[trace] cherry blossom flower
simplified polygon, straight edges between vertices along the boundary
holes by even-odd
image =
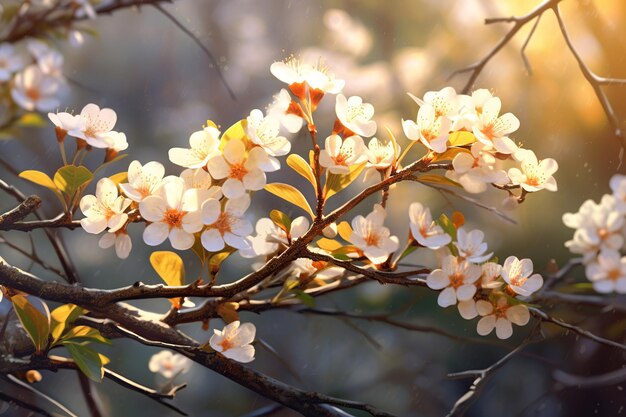
[[[565,246],[573,253],[583,255],[583,263],[589,263],[601,249],[620,250],[625,242],[621,232],[624,225],[624,215],[615,197],[611,195],[603,195],[600,205],[591,200],[584,201],[577,213],[565,213],[562,220],[566,226],[576,229],[573,239],[566,242]]]
[[[444,230],[433,221],[429,208],[425,207],[420,202],[415,202],[410,205],[409,210],[410,226],[411,234],[416,241],[421,245],[433,249],[438,249],[450,243],[451,241],[451,237],[443,231]]]
[[[325,67],[321,64],[314,66],[304,63],[292,56],[285,61],[275,62],[271,65],[270,70],[275,77],[289,85],[297,84],[305,82],[313,89],[318,90],[323,93],[337,94],[341,91],[345,84],[345,80],[336,79],[334,75]]]
[[[500,288],[504,284],[499,279],[502,273],[502,266],[494,262],[487,262],[481,265],[482,271],[481,280],[480,284],[482,289],[496,289]]]
[[[246,238],[253,232],[253,228],[249,221],[242,217],[250,205],[250,198],[248,194],[244,194],[237,198],[228,200],[223,208],[218,200],[214,199],[208,199],[202,205],[202,221],[207,226],[201,235],[201,243],[206,250],[212,252],[218,252],[228,245],[237,249],[242,249],[246,250],[250,248],[250,243]]]
[[[130,237],[124,228],[120,230],[103,234],[99,241],[99,247],[105,249],[109,248],[114,246],[116,254],[120,259],[126,259],[129,255],[132,248],[132,242]]]
[[[193,234],[200,231],[203,227],[199,207],[198,189],[185,189],[184,181],[180,178],[174,177],[162,183],[153,195],[145,197],[139,204],[139,210],[142,217],[150,223],[144,230],[143,237],[145,243],[151,246],[159,245],[169,238],[171,244],[174,249],[185,250],[192,247],[195,239]]]
[[[498,339],[508,339],[513,334],[512,323],[520,326],[524,326],[529,322],[530,316],[528,308],[524,304],[510,305],[508,299],[504,296],[500,296],[495,301],[489,300],[481,300],[477,301],[476,306],[478,312],[482,317],[477,324],[477,331],[479,335],[485,336],[492,332],[495,327]]]
[[[454,121],[452,130],[459,130],[463,129],[472,131],[473,127],[478,121],[478,117],[482,114],[484,105],[490,99],[494,97],[490,91],[486,89],[479,89],[472,92],[471,96],[465,95],[459,95],[459,115],[451,117]]]
[[[218,129],[212,126],[206,126],[203,130],[195,132],[190,136],[189,140],[190,148],[173,148],[169,150],[168,155],[171,162],[177,165],[188,168],[202,168],[206,166],[210,158],[219,154],[220,132]]]
[[[459,99],[455,90],[451,87],[445,87],[438,91],[430,91],[425,94],[423,100],[422,100],[408,92],[408,95],[420,106],[431,105],[435,112],[435,117],[445,117],[450,118],[458,113],[459,107]]]
[[[609,184],[614,196],[619,204],[618,203],[620,210],[626,212],[626,175],[616,174],[611,177]]]
[[[223,150],[223,154],[218,154],[209,159],[208,164],[208,170],[212,177],[219,180],[226,179],[222,186],[222,193],[228,198],[237,198],[243,195],[247,190],[254,191],[261,190],[266,184],[266,177],[265,172],[271,172],[278,169],[274,160],[272,161],[264,149],[260,147],[254,147],[247,152],[244,142],[239,139],[234,138],[227,142]]]
[[[457,241],[454,243],[459,253],[459,256],[473,263],[481,263],[487,261],[493,254],[493,252],[484,254],[487,250],[487,244],[483,242],[484,234],[481,230],[473,230],[467,233],[463,227],[459,227],[457,231]]]
[[[369,137],[376,133],[377,126],[375,121],[371,120],[374,114],[374,106],[368,103],[363,103],[362,98],[358,96],[352,96],[347,99],[343,94],[337,94],[336,101],[335,110],[338,120],[342,123],[343,127],[353,134]]]
[[[128,144],[127,139],[125,134],[121,132],[111,131],[102,136],[107,145],[107,149],[114,151],[115,153],[128,149]]]
[[[113,129],[117,120],[117,116],[115,111],[109,108],[100,109],[96,104],[90,103],[83,108],[80,115],[85,121],[84,129],[76,129],[68,132],[69,135],[85,140],[90,145],[97,148],[105,148],[109,147],[109,143],[106,138]]]
[[[268,107],[267,114],[278,119],[281,125],[291,133],[297,133],[302,127],[304,120],[301,116],[290,112],[290,107],[293,100],[286,89],[281,89],[279,93],[274,96],[274,100],[270,106]]]
[[[380,205],[376,203],[372,212],[365,217],[361,215],[356,216],[351,222],[353,231],[350,237],[350,242],[358,248],[372,263],[377,264],[385,262],[391,253],[395,252],[399,246],[399,239],[395,236],[391,236],[388,228],[384,227],[384,222],[386,215],[385,209]]]
[[[488,146],[493,146],[499,152],[505,154],[510,154],[516,151],[517,147],[513,141],[507,135],[518,130],[520,125],[519,120],[511,113],[507,113],[499,116],[501,105],[501,100],[497,97],[492,97],[485,101],[481,112],[477,116],[477,120],[473,127],[473,132],[478,140]]]
[[[595,290],[600,293],[609,293],[614,291],[620,294],[626,294],[626,257],[622,257],[618,251],[610,250],[604,250],[599,253],[596,261],[589,264],[586,268],[586,276],[592,283]]]
[[[439,153],[443,153],[447,148],[448,135],[451,123],[449,119],[444,117],[437,117],[435,109],[430,104],[425,104],[420,107],[417,116],[417,122],[410,120],[403,120],[402,122],[404,133],[410,140],[422,142],[427,148]]]
[[[11,44],[7,43],[2,43],[0,46],[0,83],[10,80],[12,76],[12,74],[22,69],[24,65],[22,58],[16,53],[14,48]]]
[[[368,160],[367,148],[364,146],[363,139],[359,136],[351,136],[342,141],[341,137],[337,135],[332,135],[326,138],[325,147],[320,153],[319,161],[321,165],[329,170],[332,174],[349,174],[351,166],[361,164]]]
[[[297,239],[304,235],[309,228],[309,222],[306,217],[301,216],[294,219],[291,223],[289,234],[279,227],[269,218],[262,218],[257,221],[255,228],[257,235],[248,237],[250,248],[240,250],[241,257],[250,258],[258,256],[266,256],[274,253],[278,250],[280,246],[285,247],[289,246],[293,240]]]
[[[384,143],[376,137],[370,139],[368,146],[368,159],[369,161],[367,167],[371,167],[380,170],[388,168],[400,154],[400,148],[397,143],[394,150],[394,141],[388,141]]]
[[[446,307],[457,304],[457,300],[462,301],[467,301],[471,299],[476,292],[476,286],[473,284],[481,277],[481,267],[451,255],[447,255],[442,262],[442,268],[433,270],[427,277],[427,284],[429,288],[437,290],[443,289],[438,298],[438,304],[442,307]]]
[[[86,122],[81,116],[77,115],[73,115],[69,113],[65,112],[60,112],[58,113],[48,113],[49,118],[55,126],[56,134],[59,141],[63,140],[69,131],[76,130],[81,130],[85,129]]]
[[[446,177],[460,183],[468,193],[481,193],[485,191],[489,183],[500,185],[504,185],[510,181],[507,175],[503,170],[498,170],[495,166],[497,161],[494,155],[488,151],[486,145],[480,142],[474,142],[471,147],[471,153],[461,152],[454,157],[452,164],[454,169],[446,172]]]
[[[158,373],[168,380],[174,378],[178,375],[187,373],[190,369],[191,365],[191,360],[182,354],[175,354],[168,350],[163,350],[158,353],[153,355],[150,360],[148,366],[150,371],[154,373]]]
[[[227,358],[243,363],[248,363],[254,360],[255,348],[250,344],[254,341],[256,330],[255,326],[251,323],[240,324],[238,320],[226,325],[222,331],[214,329],[214,334],[209,341],[210,347],[219,352]]]
[[[77,6],[76,13],[76,17],[83,17],[87,16],[90,19],[96,19],[97,14],[92,4],[91,5],[91,0],[71,0]]]
[[[144,198],[154,194],[161,184],[165,171],[164,167],[160,162],[152,161],[142,165],[137,159],[129,164],[128,173],[128,183],[121,183],[120,187],[126,196],[132,200],[140,203]]]
[[[54,78],[43,74],[39,68],[35,65],[31,65],[15,75],[12,89],[11,90],[11,96],[17,105],[29,111],[36,110],[46,112],[56,108],[59,104],[59,100],[54,95],[58,92],[60,85],[58,81]]]
[[[310,280],[317,280],[319,284],[337,279],[343,275],[345,271],[342,267],[331,266],[325,262],[316,261],[306,258],[299,258],[290,263],[289,267],[284,270],[284,277],[287,279],[294,279],[294,277],[301,282],[306,282]]]
[[[544,189],[551,191],[557,191],[557,183],[553,176],[558,168],[557,162],[553,158],[548,158],[538,161],[534,152],[530,150],[521,150],[515,153],[515,158],[521,161],[521,170],[517,168],[512,168],[507,172],[512,184],[521,186],[525,190],[529,192],[535,192]]]
[[[514,256],[509,256],[505,261],[502,268],[501,274],[504,280],[515,293],[524,296],[529,296],[543,286],[543,279],[541,275],[537,274],[533,274],[533,262],[529,259],[524,259],[520,260]]]
[[[280,123],[278,119],[269,114],[264,117],[261,110],[256,109],[251,111],[247,119],[246,133],[253,143],[260,146],[271,156],[280,156],[288,154],[291,149],[291,143],[284,137],[279,135],[279,127]]]
[[[98,234],[105,230],[108,226],[110,232],[115,232],[122,228],[126,223],[128,219],[128,215],[124,212],[131,204],[132,201],[122,196],[118,196],[118,190],[116,184],[108,178],[103,178],[98,181],[96,188],[96,195],[87,195],[83,196],[80,202],[80,208],[82,212],[86,217],[80,221],[82,227],[87,233]]]

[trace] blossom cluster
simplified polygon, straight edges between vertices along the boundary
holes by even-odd
[[[624,245],[624,241],[626,210],[626,176],[617,174],[610,179],[610,187],[613,193],[602,195],[601,202],[597,203],[590,199],[583,202],[577,213],[565,213],[562,220],[566,226],[575,230],[573,238],[564,244],[571,252],[582,256],[582,261],[585,266],[586,276],[592,284],[596,292],[603,293],[616,292],[622,294],[626,294],[626,257],[622,256],[620,252]]]

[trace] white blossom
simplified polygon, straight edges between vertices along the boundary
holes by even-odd
[[[344,95],[338,94],[336,98],[335,112],[339,120],[344,127],[354,134],[362,136],[369,137],[376,133],[377,126],[375,121],[371,120],[374,114],[374,107],[369,103],[363,103],[362,98],[358,96],[352,96],[347,99]]]
[[[160,374],[167,379],[172,379],[178,375],[187,373],[190,369],[191,365],[191,360],[182,354],[174,354],[168,350],[163,350],[158,353],[153,355],[150,360],[148,367],[151,372]]]
[[[130,237],[124,229],[121,229],[116,232],[110,232],[103,234],[99,241],[99,246],[104,249],[106,249],[114,246],[116,254],[120,259],[126,259],[129,255],[132,248],[132,242]]]
[[[596,261],[589,264],[586,268],[586,276],[592,283],[595,290],[600,293],[605,293],[616,292],[620,294],[626,294],[626,257],[622,257],[619,252],[612,250],[604,250],[599,253]]]
[[[11,96],[17,105],[29,111],[36,110],[46,112],[54,109],[59,105],[59,101],[55,96],[59,89],[60,85],[58,81],[54,78],[43,74],[37,65],[31,65],[15,75],[11,92]]]
[[[508,175],[512,184],[519,185],[525,190],[529,192],[535,192],[544,189],[551,191],[557,191],[557,183],[553,176],[559,167],[555,159],[549,158],[539,161],[532,150],[520,150],[515,153],[515,159],[521,161],[521,168],[509,168]]]
[[[356,216],[352,221],[352,233],[350,237],[350,242],[365,254],[364,255],[373,263],[378,264],[385,262],[391,253],[395,252],[399,246],[399,241],[396,236],[392,236],[388,228],[384,227],[384,222],[386,215],[385,209],[380,205],[376,203],[372,212],[365,217],[361,215]]]
[[[513,334],[512,323],[520,326],[524,326],[529,322],[530,316],[528,309],[525,305],[521,304],[515,305],[510,305],[506,297],[502,296],[493,301],[489,300],[481,300],[477,301],[476,306],[477,311],[482,317],[477,324],[477,331],[479,335],[484,336],[492,332],[495,327],[498,339],[508,339]]]
[[[162,183],[153,195],[144,198],[139,204],[139,210],[142,217],[150,223],[144,230],[143,237],[145,243],[151,246],[159,245],[169,238],[171,244],[174,249],[185,250],[192,247],[195,239],[193,234],[200,231],[203,227],[199,209],[200,203],[197,189],[185,189],[184,181],[180,178],[174,177]]]
[[[421,245],[433,249],[438,249],[450,243],[451,241],[451,237],[443,231],[444,230],[433,221],[429,208],[425,207],[420,202],[415,202],[410,205],[409,210],[410,226],[411,234],[416,241]]]
[[[341,137],[337,135],[332,135],[326,138],[325,147],[320,153],[319,160],[320,164],[334,174],[349,174],[351,166],[363,163],[368,160],[367,150],[360,136],[351,136],[342,141]]]
[[[427,285],[432,289],[439,290],[443,289],[438,298],[438,304],[442,307],[446,307],[457,304],[457,301],[467,301],[471,299],[476,292],[476,286],[473,284],[481,277],[481,267],[451,255],[447,255],[443,260],[441,269],[435,269],[427,276]]]
[[[0,46],[0,83],[5,82],[10,80],[13,74],[23,68],[24,62],[22,58],[16,53],[15,49],[12,44],[6,43],[2,43]]]
[[[301,116],[290,112],[290,107],[292,104],[292,99],[287,90],[282,88],[279,93],[274,96],[274,100],[270,106],[268,107],[267,114],[278,119],[281,125],[291,133],[297,133],[302,127],[304,120]]]
[[[424,104],[419,109],[416,122],[412,120],[403,120],[402,122],[404,133],[410,140],[419,141],[428,148],[438,153],[443,153],[447,148],[447,142],[451,124],[450,120],[445,117],[438,117],[434,107],[428,104]]]
[[[260,146],[271,156],[280,156],[288,154],[291,149],[291,143],[284,137],[279,135],[279,128],[280,124],[279,120],[270,114],[263,116],[262,110],[253,109],[247,119],[246,134],[253,143]]]
[[[212,198],[205,201],[202,205],[202,222],[207,226],[201,235],[201,243],[206,250],[212,252],[218,252],[228,245],[237,249],[242,249],[246,250],[250,248],[250,243],[246,238],[252,233],[253,229],[249,221],[243,217],[250,204],[250,198],[248,194],[244,194],[237,198],[228,200],[223,208],[218,200]]]
[[[96,195],[87,195],[83,196],[80,202],[80,209],[86,217],[80,220],[81,225],[86,232],[94,234],[99,234],[108,227],[110,232],[115,232],[122,228],[126,223],[128,219],[128,215],[124,213],[132,201],[122,196],[118,196],[118,189],[114,182],[108,178],[103,178],[98,181],[96,188]]]
[[[110,146],[107,137],[113,129],[117,120],[117,116],[115,111],[109,108],[101,108],[95,104],[91,103],[85,106],[82,110],[80,115],[85,121],[84,129],[76,129],[68,132],[69,135],[85,140],[90,145],[97,148],[106,148]]]
[[[188,168],[202,168],[206,166],[210,158],[219,154],[220,132],[218,129],[212,126],[206,126],[203,130],[194,132],[189,139],[190,148],[173,148],[169,150],[168,155],[171,162],[177,165]]]
[[[248,237],[250,247],[240,251],[241,256],[248,258],[259,256],[266,256],[274,253],[278,250],[280,246],[286,247],[290,245],[292,241],[297,239],[304,235],[309,228],[309,222],[306,217],[302,216],[296,218],[291,222],[290,229],[288,234],[280,227],[275,224],[270,218],[262,218],[257,221],[255,229],[257,235]]]
[[[533,274],[533,262],[529,259],[524,259],[520,260],[514,256],[509,256],[505,261],[502,268],[501,274],[504,280],[515,293],[524,296],[529,296],[543,286],[543,279],[541,275],[537,274]]]
[[[505,154],[510,154],[516,151],[517,147],[513,141],[507,136],[518,130],[520,125],[519,120],[511,113],[507,113],[499,116],[501,105],[501,100],[497,97],[493,97],[486,100],[481,111],[477,116],[477,120],[473,127],[473,132],[478,140],[488,146],[493,147],[499,152]]]
[[[120,186],[125,195],[134,201],[139,202],[149,196],[154,194],[161,184],[165,171],[164,167],[160,162],[152,161],[143,165],[136,160],[130,163],[128,170],[128,183],[121,183]]]
[[[445,176],[461,184],[466,191],[472,193],[480,193],[484,192],[490,183],[501,185],[508,183],[509,179],[505,171],[496,168],[497,159],[487,148],[482,142],[474,142],[471,147],[471,153],[463,152],[456,155],[452,162],[453,170],[447,171]]]
[[[459,256],[464,258],[473,263],[482,263],[488,260],[493,254],[493,252],[485,253],[487,250],[487,244],[483,242],[484,234],[481,230],[474,230],[466,232],[464,227],[459,227],[457,231],[457,241],[454,243],[459,253]]]
[[[227,358],[243,363],[247,363],[254,360],[255,348],[250,344],[254,341],[256,330],[255,326],[251,323],[240,324],[238,320],[226,325],[222,331],[214,329],[214,334],[209,341],[210,347],[219,352]]]

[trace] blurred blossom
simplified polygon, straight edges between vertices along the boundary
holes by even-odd
[[[352,17],[345,11],[338,9],[331,9],[325,12],[323,19],[325,25],[328,30],[327,36],[329,45],[337,50],[359,57],[366,55],[370,50],[373,43],[372,36],[366,27],[360,22]]]

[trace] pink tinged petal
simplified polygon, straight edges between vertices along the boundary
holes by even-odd
[[[444,308],[453,305],[457,304],[457,295],[455,289],[451,287],[447,287],[441,292],[438,297],[438,305]]]
[[[132,242],[130,236],[127,234],[123,234],[116,237],[115,242],[115,247],[116,255],[121,259],[126,259],[129,255],[132,249]]]
[[[456,172],[463,173],[469,171],[473,166],[475,159],[469,154],[464,152],[455,156],[452,163],[453,167]]]
[[[230,167],[222,155],[217,155],[211,158],[210,158],[207,164],[207,167],[212,177],[216,179],[220,179],[227,178],[230,174]]]
[[[144,229],[143,236],[144,242],[148,245],[152,246],[156,246],[164,242],[167,238],[169,234],[169,228],[166,224],[158,222],[160,223],[153,223],[149,225]]]
[[[182,219],[182,228],[185,232],[190,233],[195,233],[200,231],[203,227],[202,215],[200,211],[194,211],[192,212],[187,212]]]
[[[122,228],[126,223],[128,219],[128,215],[125,213],[121,213],[123,214],[117,214],[113,216],[108,220],[107,224],[108,228],[109,226],[110,232],[115,232]]]
[[[533,293],[538,290],[540,289],[543,284],[543,279],[541,275],[537,274],[533,274],[526,282],[524,286],[525,289],[531,293]]]
[[[482,316],[486,316],[492,313],[493,311],[493,304],[487,301],[483,300],[480,300],[476,302],[476,308],[478,313]]]
[[[442,289],[450,285],[450,281],[447,274],[446,275],[442,269],[436,269],[429,274],[427,278],[427,284],[429,288],[436,290]]]
[[[476,308],[476,304],[474,300],[469,300],[465,301],[459,301],[458,306],[458,310],[461,316],[466,320],[470,320],[478,316],[478,313]]]
[[[493,139],[493,143],[496,150],[501,153],[506,154],[511,154],[515,152],[518,148],[516,144],[508,137],[504,136],[505,137],[498,137]]]
[[[213,224],[218,218],[221,213],[221,206],[219,201],[215,199],[209,199],[202,204],[201,210],[202,218],[202,222],[207,225]]]
[[[520,262],[521,270],[521,276],[526,277],[530,276],[532,274],[533,270],[533,264],[531,260],[527,258],[526,259],[522,259]]]
[[[98,200],[96,196],[92,195],[86,195],[81,198],[80,203],[80,208],[84,215],[89,210],[95,205],[96,205]]]
[[[264,172],[259,169],[253,169],[247,174],[243,178],[243,185],[246,190],[256,191],[260,190],[264,188],[266,184],[266,176]]]
[[[98,234],[102,232],[106,229],[107,225],[107,219],[103,216],[96,216],[92,217],[81,219],[80,223],[84,230],[88,233],[94,234]]]
[[[238,347],[230,349],[223,353],[227,358],[234,360],[241,363],[248,363],[253,361],[254,359],[255,350],[254,346],[250,345],[245,345],[247,346]]]
[[[507,339],[511,337],[513,333],[512,326],[510,321],[504,318],[498,318],[495,325],[496,333],[497,337],[502,340]]]
[[[157,196],[149,196],[139,203],[139,209],[140,213],[145,220],[152,222],[157,222],[162,220],[165,212],[167,209],[167,204],[161,197]]]
[[[221,344],[224,338],[218,333],[219,331],[218,330],[214,330],[215,334],[210,337],[209,343],[212,349],[216,351],[221,352],[223,351],[223,346],[222,348]]]
[[[496,120],[499,114],[501,107],[501,100],[497,97],[492,97],[485,102],[482,110],[481,119],[487,122],[492,122]]]
[[[593,284],[593,289],[599,293],[603,293],[604,294],[613,292],[615,288],[615,284],[612,280],[604,279],[602,280],[594,281]]]
[[[482,336],[485,336],[492,332],[496,324],[496,317],[493,315],[489,315],[480,319],[477,324],[477,333]]]
[[[105,233],[100,239],[98,243],[99,247],[105,249],[112,247],[116,242],[116,237],[114,233]]]
[[[245,238],[228,232],[224,234],[223,239],[226,244],[237,249],[243,250],[247,250],[251,247],[250,242]]]
[[[201,241],[202,245],[207,251],[212,252],[217,252],[221,250],[225,247],[223,238],[219,231],[215,229],[209,229],[204,231],[201,235]]]
[[[626,292],[626,278],[621,278],[617,280],[616,280],[614,284],[615,284],[615,291],[620,294],[625,294]]]
[[[239,346],[250,344],[254,341],[256,330],[254,324],[250,323],[243,323],[238,328],[235,336],[231,338],[231,341],[234,345]]]
[[[245,237],[251,235],[253,231],[252,224],[248,220],[244,219],[235,219],[231,225],[231,229],[233,233],[239,236]]]
[[[527,307],[523,305],[516,305],[507,309],[506,314],[506,318],[513,323],[519,326],[523,326],[527,324],[530,320],[530,316],[529,311]]]
[[[246,190],[243,183],[240,181],[232,178],[228,178],[222,186],[222,191],[225,197],[229,199],[233,199],[238,198],[244,195]]]
[[[192,247],[195,240],[194,235],[185,231],[181,228],[172,228],[169,234],[169,239],[171,244],[174,249],[181,250],[186,250]]]
[[[456,295],[459,301],[467,301],[472,299],[476,292],[476,288],[475,286],[470,284],[460,286],[457,290]]]

